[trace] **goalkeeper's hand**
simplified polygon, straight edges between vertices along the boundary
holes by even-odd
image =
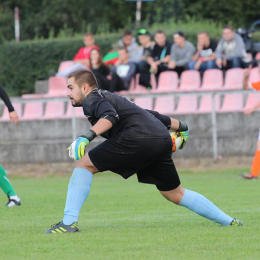
[[[89,140],[87,138],[80,136],[82,137],[78,137],[70,146],[70,147],[66,150],[70,152],[69,153],[70,158],[75,159],[73,160],[78,160],[82,158],[85,154],[85,147],[89,144]]]
[[[188,126],[187,127],[186,123],[179,121],[180,122],[179,129],[176,131],[179,132],[181,134],[182,142],[182,143],[179,149],[182,150],[186,144],[188,140],[189,133]]]

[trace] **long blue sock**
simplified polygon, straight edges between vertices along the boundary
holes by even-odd
[[[228,226],[232,222],[233,218],[229,216],[222,211],[216,206],[206,198],[200,194],[197,193],[186,189],[183,197],[179,205],[187,208],[192,211],[193,211],[199,215],[211,220],[224,226]]]
[[[90,187],[92,183],[93,174],[87,170],[82,168],[75,168],[69,183],[66,204],[64,214],[63,222],[65,225],[69,225],[73,223],[78,221],[78,217],[83,204],[89,195]]]

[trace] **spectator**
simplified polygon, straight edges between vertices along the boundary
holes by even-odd
[[[157,80],[158,80],[159,76],[160,73],[169,69],[168,68],[167,66],[170,59],[170,55],[171,43],[166,40],[166,37],[164,31],[160,30],[156,30],[158,31],[155,34],[155,40],[156,44],[155,44],[153,49],[151,52],[151,56],[147,58],[147,61],[149,65],[145,68],[142,68],[142,72],[140,73],[148,73],[150,69],[150,72],[154,72]],[[147,82],[142,82],[142,85],[148,88],[151,88],[150,81],[148,81],[149,77],[146,81]]]
[[[151,37],[149,32],[145,29],[142,29],[138,31],[138,38],[141,45],[141,49],[139,46],[140,56],[140,61],[137,65],[137,72],[139,72],[140,73],[139,82],[140,85],[143,85],[149,88],[151,87],[150,84],[150,71],[149,73],[150,66],[147,61],[148,59],[152,54],[152,52],[154,48],[154,44],[151,40]]]
[[[100,51],[99,48],[93,48],[90,53],[90,69],[93,73],[95,76],[97,80],[99,88],[107,90],[111,92],[118,91],[126,89],[125,88],[124,84],[121,78],[114,72],[110,72],[109,68],[102,62],[102,56]]]
[[[181,31],[176,31],[173,36],[174,42],[175,44],[171,46],[170,59],[168,66],[168,68],[177,72],[179,76],[188,66],[188,63],[192,60],[192,56],[195,52],[195,48],[193,44],[185,39],[185,34]]]
[[[112,68],[112,72],[116,72],[116,73],[122,80],[124,84],[125,85],[119,87],[121,88],[117,90],[128,90],[130,86],[132,78],[135,76],[136,70],[136,65],[132,62],[129,61],[129,54],[127,49],[125,48],[121,48],[119,51],[119,58],[117,62],[115,67]]]
[[[93,33],[86,33],[84,36],[84,41],[85,47],[80,48],[78,52],[75,56],[73,60],[74,60],[74,65],[68,69],[60,73],[57,73],[56,76],[62,77],[66,77],[71,73],[77,70],[81,69],[85,69],[89,67],[90,65],[90,53],[93,47],[94,48],[99,49],[99,47],[95,45],[94,46],[95,40],[92,34]]]
[[[192,59],[193,60],[189,62],[188,66],[190,70],[194,70],[192,69],[204,71],[208,69],[212,69],[216,67],[215,60],[215,51],[217,47],[217,42],[214,41],[209,38],[209,35],[207,31],[202,31],[197,35],[198,40],[197,45],[197,52],[193,55]]]
[[[242,37],[238,34],[234,32],[233,28],[231,26],[227,26],[223,28],[223,32],[222,37],[219,42],[216,51],[216,65],[220,68],[228,69],[231,68],[235,68],[244,67],[246,63],[242,60],[248,57],[247,56],[247,55]]]
[[[139,47],[136,41],[135,37],[132,36],[132,32],[130,30],[126,30],[123,32],[123,36],[122,39],[118,41],[118,44],[121,49],[122,47],[126,48],[129,54],[129,62],[139,62],[140,59],[139,54]]]

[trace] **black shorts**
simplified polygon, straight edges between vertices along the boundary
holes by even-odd
[[[136,173],[139,182],[144,183],[152,184],[156,185],[159,190],[163,191],[167,191],[175,189],[181,184],[172,158],[172,141],[170,137],[161,139],[139,138],[128,139],[122,137],[119,139],[110,138],[94,148],[89,153],[90,160],[97,169],[101,172],[109,170],[118,174],[126,179]]]

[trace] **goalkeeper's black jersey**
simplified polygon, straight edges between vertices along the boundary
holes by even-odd
[[[8,96],[4,88],[0,85],[0,98],[3,100],[9,111],[9,112],[13,112],[14,110],[14,109]]]
[[[83,102],[83,109],[85,114],[92,125],[93,125],[101,118],[106,118],[112,123],[113,127],[102,135],[104,138],[119,137],[123,132],[125,138],[169,138],[169,134],[168,130],[171,124],[171,121],[169,117],[162,115],[157,112],[143,109],[127,99],[128,98],[123,97],[105,90],[95,89],[87,96],[85,98]]]

